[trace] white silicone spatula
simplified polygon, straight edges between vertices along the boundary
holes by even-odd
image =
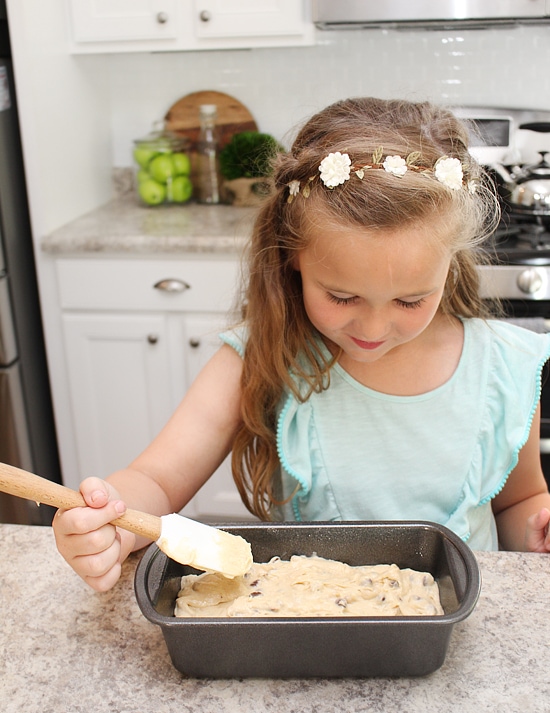
[[[247,572],[252,564],[251,546],[244,538],[175,514],[160,517],[129,509],[111,523],[133,533],[153,540],[164,553],[179,563],[190,565],[201,570],[218,572],[230,578],[242,575]],[[0,491],[19,497],[60,508],[67,509],[85,506],[85,502],[80,493],[71,489],[10,465],[0,463]]]

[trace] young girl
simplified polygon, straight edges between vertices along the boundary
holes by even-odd
[[[182,509],[231,450],[235,481],[248,508],[262,519],[343,520],[430,520],[449,526],[473,548],[550,551],[550,497],[541,469],[539,453],[539,402],[542,366],[550,356],[550,338],[489,318],[478,293],[477,248],[498,221],[498,202],[478,164],[469,156],[467,130],[450,112],[425,103],[355,99],[336,103],[313,117],[299,133],[290,152],[276,159],[275,191],[259,212],[251,240],[244,324],[222,335],[223,344],[198,377],[164,430],[126,470],[82,482],[81,491],[89,507],[58,512],[53,524],[59,550],[75,571],[97,590],[107,590],[116,582],[125,556],[147,543],[109,524],[129,506],[161,515]]]

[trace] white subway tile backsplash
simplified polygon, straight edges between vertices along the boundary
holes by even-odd
[[[114,55],[109,58],[114,166],[130,166],[132,140],[150,131],[154,121],[160,119],[177,99],[190,92],[211,89],[232,94],[247,106],[256,119],[260,130],[268,132],[288,145],[297,126],[312,113],[331,102],[348,96],[369,95],[436,101],[440,103],[528,107],[550,110],[550,26],[536,26],[508,29],[454,31],[432,31],[361,30],[318,32],[315,47],[174,53]]]

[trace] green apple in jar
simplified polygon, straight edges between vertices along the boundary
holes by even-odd
[[[189,176],[191,172],[191,165],[189,156],[185,153],[181,152],[174,152],[172,156],[172,160],[174,172],[175,176]]]
[[[149,164],[148,170],[152,178],[160,183],[166,184],[168,180],[172,178],[175,174],[171,153],[163,153],[165,154],[160,154],[154,157]]]
[[[146,169],[152,159],[157,155],[158,151],[148,146],[136,146],[133,151],[133,157],[136,162],[142,169]]]
[[[151,179],[151,174],[150,176],[149,172],[144,169],[139,169],[136,175],[137,182],[140,183],[145,180]]]
[[[193,190],[192,182],[188,176],[177,176],[167,183],[167,200],[172,202],[183,203],[187,201],[191,198]]]
[[[161,204],[165,201],[167,193],[165,186],[151,178],[147,178],[138,183],[138,192],[142,200],[148,205],[152,206]]]

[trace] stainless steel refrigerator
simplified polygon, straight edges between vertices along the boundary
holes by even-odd
[[[61,482],[58,453],[41,318],[27,197],[6,11],[5,0],[0,0],[0,461],[34,472],[56,482]],[[53,509],[0,493],[0,522],[46,525],[51,523]]]

